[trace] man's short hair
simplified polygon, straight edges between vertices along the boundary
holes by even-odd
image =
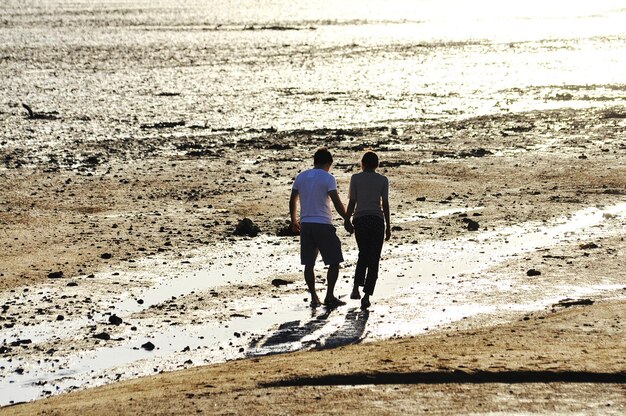
[[[378,168],[379,164],[379,159],[375,152],[369,151],[368,150],[363,156],[361,161],[365,169],[374,169]]]
[[[332,164],[333,162],[333,158],[330,152],[325,148],[320,148],[315,152],[314,157],[314,165],[316,166],[320,166],[324,165],[328,163]]]

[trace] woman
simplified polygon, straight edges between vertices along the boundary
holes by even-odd
[[[349,201],[347,212],[348,218],[354,213],[353,222],[359,253],[354,279],[354,287],[351,295],[351,299],[360,299],[359,286],[363,287],[364,296],[361,300],[361,308],[366,309],[371,305],[370,296],[372,296],[378,275],[380,257],[384,239],[389,240],[391,236],[389,204],[388,199],[388,178],[376,172],[379,164],[378,156],[374,152],[368,151],[363,156],[361,162],[362,172],[353,175],[350,180]]]

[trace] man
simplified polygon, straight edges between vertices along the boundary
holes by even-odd
[[[336,230],[332,223],[332,217],[331,200],[338,214],[344,219],[344,228],[352,234],[353,228],[344,206],[338,195],[336,181],[332,175],[328,173],[333,162],[332,154],[325,148],[316,151],[314,155],[314,167],[298,174],[293,184],[289,205],[292,231],[300,233],[301,264],[305,266],[304,273],[304,278],[311,296],[311,306],[316,307],[322,305],[315,291],[315,279],[314,266],[319,251],[324,262],[328,266],[327,279],[327,290],[324,303],[329,309],[346,304],[334,296],[334,289],[339,273],[339,266],[343,259],[340,241],[336,234]],[[296,215],[298,198],[300,202],[300,222]]]

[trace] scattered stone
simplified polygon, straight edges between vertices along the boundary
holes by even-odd
[[[476,231],[478,230],[480,226],[478,222],[469,218],[463,218],[462,221],[463,222],[466,224],[467,224],[467,230],[470,231]]]
[[[585,249],[583,250],[590,249],[595,249],[600,247],[596,244],[592,242],[593,243],[587,243],[579,245],[580,249]]]
[[[557,304],[553,305],[554,306],[567,308],[573,306],[586,306],[594,304],[594,301],[589,299],[583,299],[575,300],[568,298],[567,298],[558,302]]]
[[[114,314],[109,317],[109,323],[116,326],[122,324],[123,321],[122,318],[118,317],[118,316]]]
[[[109,334],[105,332],[101,332],[93,336],[93,338],[94,338],[107,341],[111,338]]]
[[[526,273],[528,277],[537,276],[541,275],[541,272],[535,269],[529,269]]]
[[[67,287],[74,287],[78,286],[78,283],[76,282],[69,282],[68,284],[67,282]]]
[[[257,236],[260,231],[260,229],[257,225],[253,223],[251,219],[247,218],[243,218],[245,219],[240,220],[233,233],[234,235],[241,236],[248,236],[253,237]]]
[[[56,271],[58,272],[53,272],[49,273],[47,277],[51,279],[58,279],[63,277],[64,275],[62,271]]]
[[[104,253],[99,256],[103,259],[110,259],[112,258],[112,254],[108,253]]]
[[[63,321],[65,319],[63,315],[58,315],[56,318],[57,321]]]
[[[6,354],[12,351],[12,349],[8,347],[4,346],[0,346],[0,354]]]
[[[10,346],[17,346],[31,344],[33,340],[29,339],[21,339],[23,340],[18,340],[11,342]]]
[[[182,126],[185,126],[185,121],[175,121],[173,122],[159,122],[152,124],[144,124],[140,125],[141,129],[157,129],[170,128]]]
[[[271,281],[271,284],[277,287],[284,285],[287,285],[293,283],[293,282],[278,278],[276,278]]]
[[[155,349],[155,345],[154,344],[150,342],[145,342],[141,347],[146,350],[149,351],[151,351]]]

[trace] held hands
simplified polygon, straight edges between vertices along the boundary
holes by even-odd
[[[354,227],[351,222],[349,218],[346,218],[344,221],[344,227],[346,231],[350,234],[352,234],[354,231]]]
[[[293,233],[299,234],[301,229],[300,225],[298,221],[291,221],[290,228]]]

